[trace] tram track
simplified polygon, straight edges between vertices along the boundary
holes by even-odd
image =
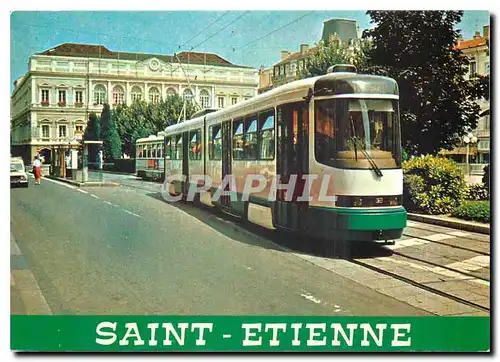
[[[465,239],[471,240],[476,242],[489,244],[491,242],[488,240],[483,240],[481,239],[468,236],[460,236],[460,238]],[[436,228],[436,225],[431,225],[431,226],[436,229],[431,231],[436,231],[436,233],[443,234],[455,237],[457,237],[457,235],[455,235],[440,228],[441,227]],[[429,230],[424,227],[416,226],[413,224],[411,225],[406,227],[406,229],[411,228],[411,229],[415,229],[429,231]]]
[[[490,253],[486,253],[486,252],[457,245],[455,245],[441,241],[436,241],[425,237],[413,235],[408,233],[403,232],[403,236],[408,236],[406,237],[413,238],[423,240],[428,242],[442,245],[457,249],[459,249],[487,256],[490,256]],[[450,234],[449,234],[447,235],[454,236]],[[398,242],[397,240],[396,243]]]
[[[402,281],[406,283],[440,296],[447,298],[462,304],[467,305],[472,307],[490,313],[490,308],[484,306],[471,301],[434,288],[424,283],[420,283],[416,281],[401,275],[385,270],[382,268],[366,263],[359,259],[351,259],[350,261],[358,265]]]
[[[397,255],[406,258],[426,264],[441,268],[457,273],[467,276],[485,281],[489,283],[491,281],[479,275],[467,272],[454,268],[450,267],[446,265],[442,265],[438,263],[436,263],[423,259],[408,255],[400,252],[394,251],[392,251],[393,255]]]

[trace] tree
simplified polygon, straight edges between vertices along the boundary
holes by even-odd
[[[113,119],[113,115],[108,104],[104,104],[102,113],[101,114],[101,120],[102,134],[104,154],[104,159],[115,159],[121,157],[121,143],[119,135],[115,124]]]
[[[92,141],[101,140],[101,126],[99,117],[95,113],[91,112],[88,119],[87,126],[84,133],[83,140],[86,141]],[[98,145],[90,144],[89,147],[89,160],[93,160],[97,161]]]
[[[396,79],[399,86],[403,146],[411,155],[424,154],[435,154],[441,149],[451,149],[460,142],[467,130],[476,128],[479,110],[479,106],[474,102],[476,92],[473,83],[463,78],[467,71],[468,61],[456,46],[460,32],[453,27],[462,19],[463,11],[367,11],[376,27],[363,33],[363,37],[371,40],[372,46],[367,55],[369,59],[368,72],[387,75]]]
[[[366,41],[361,41],[357,40],[352,44],[343,43],[332,36],[327,44],[326,42],[320,41],[318,46],[310,51],[306,59],[306,64],[304,69],[299,72],[298,79],[301,79],[326,74],[329,67],[336,64],[351,64],[356,66],[358,71],[362,71],[366,65],[366,57],[365,53],[369,43]]]

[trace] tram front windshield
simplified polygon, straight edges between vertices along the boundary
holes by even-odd
[[[318,162],[340,168],[371,168],[369,160],[376,163],[379,168],[395,168],[401,166],[401,153],[400,128],[397,101],[384,99],[330,99],[315,101],[315,157]]]

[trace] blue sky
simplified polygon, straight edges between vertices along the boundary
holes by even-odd
[[[111,50],[148,53],[171,54],[194,47],[193,51],[203,51],[214,52],[234,63],[256,67],[272,65],[280,59],[280,50],[298,51],[300,43],[307,43],[312,45],[321,38],[323,21],[332,18],[348,18],[357,20],[359,27],[363,29],[370,27],[370,19],[365,12],[359,11],[239,11],[181,11],[89,12],[12,12],[11,17],[11,91],[13,81],[27,72],[27,62],[30,55],[66,42],[101,44]],[[489,11],[466,11],[458,27],[465,38],[471,38],[475,30],[482,30],[482,26],[489,23]]]

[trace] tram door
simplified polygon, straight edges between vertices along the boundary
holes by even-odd
[[[183,132],[182,135],[182,142],[183,146],[182,153],[182,173],[184,177],[185,181],[183,182],[182,183],[182,192],[187,198],[187,195],[189,191],[189,158],[188,160],[189,152],[189,145],[188,132]]]
[[[231,132],[231,121],[224,121],[222,124],[222,180],[224,180],[224,177],[231,174],[231,159],[232,155]],[[221,198],[221,203],[222,207],[230,208],[230,197],[222,194]],[[226,186],[226,192],[228,189]]]
[[[280,175],[280,184],[287,184],[292,180],[290,175],[297,175],[295,186],[291,197],[291,201],[287,201],[287,190],[277,190],[277,195],[275,207],[275,220],[280,227],[295,230],[303,229],[306,221],[305,215],[307,211],[308,203],[307,201],[300,202],[296,200],[302,195],[304,188],[304,182],[302,176],[308,173],[308,104],[304,102],[282,105],[277,110],[278,143],[277,150],[277,174]]]

